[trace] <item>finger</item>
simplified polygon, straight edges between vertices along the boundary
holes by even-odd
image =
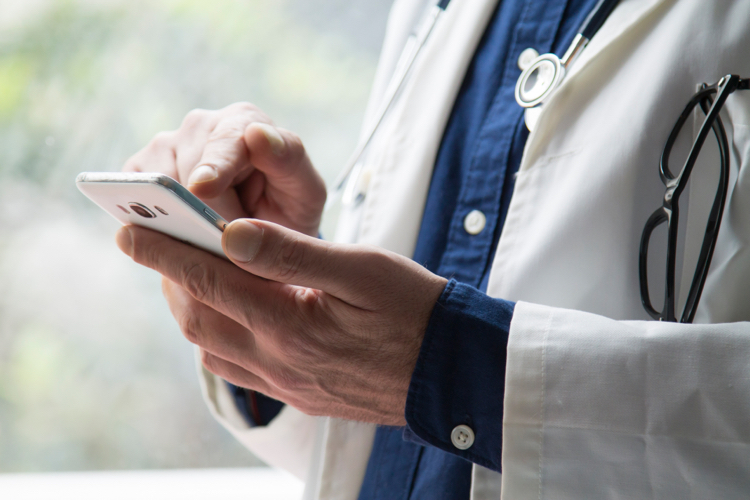
[[[299,174],[307,175],[307,171],[314,172],[313,168],[304,168],[312,165],[301,140],[297,135],[287,130],[268,123],[252,122],[244,129],[244,141],[251,154],[251,160],[254,167],[263,172],[271,179],[278,181],[289,180],[295,180],[301,183],[305,180],[299,179]]]
[[[269,384],[259,376],[239,366],[202,349],[201,352],[201,361],[204,368],[210,372],[237,386],[263,393],[268,396],[273,397],[272,393],[274,392],[271,385]]]
[[[247,214],[254,214],[256,218],[261,218],[265,220],[271,220],[277,222],[268,217],[261,217],[256,214],[259,200],[264,194],[267,184],[265,175],[261,171],[256,169],[250,175],[245,181],[236,187],[236,191],[243,204],[243,207]]]
[[[362,291],[381,281],[381,275],[394,275],[388,271],[398,270],[398,266],[420,266],[398,255],[356,245],[346,245],[334,244],[293,231],[269,222],[252,219],[239,219],[226,226],[222,239],[222,246],[227,256],[238,266],[255,275],[279,282],[322,290],[355,305],[363,300]]]
[[[253,167],[264,174],[268,181],[269,189],[266,194],[268,198],[267,202],[286,205],[288,209],[302,212],[294,218],[311,214],[317,214],[325,202],[326,195],[325,184],[317,171],[313,166],[299,137],[288,130],[268,124],[255,122],[248,125],[243,134]],[[306,193],[303,197],[296,196],[295,193]]]
[[[123,171],[128,172],[158,172],[169,176],[178,179],[178,174],[175,156],[174,142],[175,132],[161,132],[155,136],[153,140],[145,147],[140,151],[127,160],[123,167]]]
[[[250,162],[250,151],[245,141],[244,134],[249,121],[254,119],[267,120],[262,114],[238,114],[227,117],[218,122],[209,135],[200,158],[193,168],[188,179],[188,188],[196,195],[203,198],[209,198],[217,196],[229,188],[243,181],[252,173],[253,167]]]
[[[210,135],[221,119],[220,113],[201,109],[194,109],[187,114],[183,120],[177,133],[178,140],[175,148],[176,164],[180,176],[179,181],[187,187],[189,177],[200,160],[203,153],[204,146],[207,142]]]
[[[189,187],[191,191],[199,197],[208,205],[227,220],[233,220],[247,215],[244,209],[237,192],[231,189],[223,190],[215,189],[222,186],[212,186],[210,181],[200,182],[201,174],[192,175],[201,164],[201,159],[205,151],[206,144],[210,144],[212,135],[219,132],[215,132],[216,127],[227,117],[222,118],[222,112],[237,106],[231,106],[220,112],[215,112],[198,109],[194,110],[187,114],[180,128],[179,133],[182,139],[175,148],[176,165],[180,176],[179,181]]]
[[[155,270],[187,291],[192,297],[253,330],[274,321],[278,322],[278,317],[291,317],[290,313],[284,314],[285,309],[294,305],[287,285],[269,281],[247,273],[239,272],[235,265],[223,259],[154,231],[136,226],[125,226],[117,232],[116,240],[120,249],[138,263]]]
[[[162,284],[162,289],[172,314],[186,339],[215,355],[234,363],[239,364],[247,368],[254,368],[258,365],[256,361],[257,353],[254,335],[249,330],[230,318],[197,300],[181,287],[165,277]]]

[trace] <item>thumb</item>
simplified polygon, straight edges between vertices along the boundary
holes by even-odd
[[[222,239],[222,246],[227,256],[239,267],[255,275],[271,280],[288,284],[319,289],[353,304],[360,301],[351,284],[375,278],[374,274],[383,269],[376,261],[380,257],[388,258],[381,251],[366,249],[357,245],[341,245],[320,240],[266,221],[251,219],[238,219],[226,226]]]

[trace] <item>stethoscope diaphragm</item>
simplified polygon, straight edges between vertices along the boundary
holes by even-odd
[[[525,109],[525,122],[530,131],[535,128],[544,103],[556,90],[560,85],[565,77],[566,69],[571,65],[605,21],[617,5],[619,0],[599,0],[585,20],[581,28],[562,58],[550,53],[539,55],[529,62],[535,51],[530,48],[523,51],[519,60],[519,66],[522,70],[515,87],[515,98],[518,104]]]
[[[515,98],[518,104],[525,108],[532,108],[544,102],[556,89],[562,81],[565,75],[565,67],[560,59],[554,53],[539,55],[521,74],[516,84],[515,91]]]

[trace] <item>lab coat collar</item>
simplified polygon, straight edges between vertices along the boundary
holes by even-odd
[[[578,59],[572,64],[560,86],[550,99],[544,105],[535,129],[528,137],[520,169],[524,170],[530,168],[543,153],[554,136],[558,134],[561,124],[553,119],[547,119],[551,116],[562,116],[561,112],[568,104],[570,94],[579,89],[585,89],[585,92],[591,92],[591,85],[580,85],[580,79],[586,77],[588,72],[593,70],[598,61],[606,60],[608,53],[635,31],[647,18],[657,15],[660,7],[674,0],[622,0],[598,32],[591,40]],[[606,84],[607,78],[600,78],[601,83]]]

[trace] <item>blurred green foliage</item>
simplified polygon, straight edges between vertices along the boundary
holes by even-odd
[[[380,0],[158,0],[0,0],[0,472],[251,465],[259,463],[212,420],[200,397],[191,346],[180,335],[159,292],[159,278],[122,257],[111,242],[117,224],[76,191],[73,180],[79,171],[116,170],[157,132],[177,128],[190,108],[218,108],[243,99],[259,105],[279,124],[300,134],[323,176],[330,181],[353,148],[374,69],[388,5]]]

